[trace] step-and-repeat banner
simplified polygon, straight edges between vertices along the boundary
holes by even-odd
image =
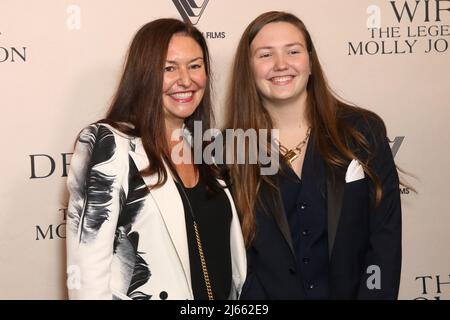
[[[262,12],[274,10],[290,11],[303,19],[311,32],[331,86],[345,99],[376,112],[385,120],[395,160],[399,167],[411,173],[406,179],[417,190],[417,194],[407,187],[401,187],[403,214],[403,258],[400,299],[450,299],[450,219],[447,201],[450,193],[450,146],[449,104],[450,76],[450,0],[314,0],[204,0],[183,1],[179,0],[50,0],[44,1],[0,0],[0,105],[1,109],[0,242],[0,299],[66,299],[65,228],[67,194],[65,183],[75,138],[80,129],[104,115],[117,85],[127,47],[138,28],[149,21],[161,17],[188,18],[204,33],[209,43],[213,60],[216,111],[219,121],[223,116],[223,100],[234,50],[245,26]]]

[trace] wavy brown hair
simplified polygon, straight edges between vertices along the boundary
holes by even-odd
[[[372,118],[378,123],[382,123],[381,119],[375,114],[367,110],[346,104],[338,98],[329,87],[326,80],[317,54],[309,32],[303,22],[293,14],[275,11],[262,14],[249,24],[240,40],[235,57],[227,99],[227,112],[225,127],[235,129],[273,129],[273,122],[268,112],[264,107],[255,82],[248,79],[255,79],[251,66],[251,45],[254,38],[265,25],[275,22],[287,22],[299,29],[305,39],[310,58],[311,68],[311,74],[307,86],[307,119],[311,125],[314,138],[314,148],[320,153],[331,172],[336,172],[336,168],[345,168],[354,159],[358,159],[367,175],[373,182],[375,186],[375,203],[379,205],[382,195],[382,189],[378,177],[368,165],[372,154],[368,141],[361,133],[345,120],[349,116],[357,114],[367,121],[368,125]],[[258,195],[262,183],[267,183],[275,192],[279,192],[275,183],[270,177],[260,175],[260,165],[246,164],[230,164],[230,176],[234,198],[240,215],[245,242],[248,247],[254,237],[256,231],[255,218],[255,206],[260,205],[264,207]],[[364,159],[359,159],[353,150],[359,149],[365,154]],[[381,129],[385,135],[384,124]],[[275,196],[270,200],[277,201]]]
[[[153,187],[159,187],[167,181],[167,173],[164,165],[164,161],[174,173],[174,165],[171,160],[166,133],[164,117],[162,92],[163,84],[163,72],[166,60],[168,47],[172,37],[177,34],[190,37],[198,43],[202,50],[207,82],[202,100],[193,114],[185,120],[185,126],[194,135],[194,121],[202,121],[203,132],[209,129],[214,118],[212,111],[210,72],[210,56],[206,42],[201,32],[191,24],[174,19],[159,19],[148,23],[141,27],[135,35],[130,45],[119,85],[106,117],[98,122],[108,123],[117,129],[129,135],[140,137],[150,164],[148,168],[141,173],[145,175],[158,174],[158,181]],[[215,190],[219,187],[216,178],[218,172],[205,164],[198,165],[200,176],[204,179],[209,190]],[[131,127],[125,124],[131,124]]]

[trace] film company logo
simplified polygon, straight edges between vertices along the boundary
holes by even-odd
[[[394,140],[389,140],[389,142],[391,146],[391,150],[394,158],[395,158],[398,152],[404,141],[405,137],[406,136],[397,136],[399,137],[395,137]]]
[[[405,139],[405,136],[398,136],[393,139],[394,140],[389,140],[389,142],[391,149],[392,154],[394,158],[395,158],[398,153],[400,148],[403,144]],[[411,192],[410,188],[402,186],[400,188],[400,194],[403,195],[407,195],[411,194]]]
[[[172,0],[172,1],[183,19],[187,23],[191,23],[196,26],[202,16],[207,5],[210,0],[199,1],[201,0]],[[206,32],[202,32],[203,36],[207,39],[215,40],[220,39],[226,39],[226,32],[222,31],[208,31]]]
[[[223,32],[203,32],[203,36],[207,39],[225,39],[226,37],[226,33],[222,31]]]
[[[15,46],[5,45],[3,44],[4,42],[2,38],[4,35],[1,31],[0,34],[0,63],[23,63],[27,61],[27,47],[23,46]]]
[[[195,25],[198,23],[209,1],[210,0],[172,0],[172,1],[183,19],[187,23],[189,22]]]
[[[415,281],[420,284],[420,296],[415,298],[414,300],[441,300],[441,298],[446,300],[450,298],[450,274],[443,275],[434,275],[436,276],[431,275],[419,276],[415,277]]]
[[[58,211],[63,218],[62,222],[49,224],[50,225],[35,225],[35,240],[40,241],[38,240],[43,240],[66,239],[66,224],[67,208],[60,208]]]

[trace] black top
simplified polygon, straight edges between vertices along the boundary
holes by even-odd
[[[281,164],[282,171],[279,175],[279,179],[284,208],[290,229],[297,262],[297,268],[300,272],[306,299],[330,299],[328,274],[329,270],[327,227],[327,203],[325,181],[321,181],[318,177],[322,176],[319,171],[324,170],[322,159],[313,149],[313,136],[310,141],[307,146],[306,153],[302,169],[302,179],[300,179],[291,167],[286,162]]]
[[[204,253],[214,299],[219,300],[223,300],[228,299],[230,292],[232,280],[230,242],[230,231],[232,216],[231,208],[228,197],[223,190],[212,196],[206,193],[206,188],[204,183],[201,178],[197,185],[192,188],[184,188],[186,194],[191,205],[195,219],[196,219]],[[189,205],[181,189],[182,188],[177,182],[176,184],[182,198],[184,207],[189,253],[191,277],[194,299],[199,300],[207,300],[208,298],[204,277],[202,270],[195,234],[192,215],[190,211]]]

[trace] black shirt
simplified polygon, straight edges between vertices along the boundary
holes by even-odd
[[[284,162],[280,164],[282,170],[279,174],[279,181],[284,207],[291,233],[297,261],[297,267],[300,271],[306,299],[329,299],[330,295],[328,271],[329,273],[327,210],[326,185],[323,160],[318,153],[314,152],[313,143],[313,136],[307,146],[302,172],[302,179],[300,179],[290,166]]]
[[[191,277],[194,299],[199,300],[207,300],[208,298],[205,282],[200,260],[191,211],[189,207],[188,200],[191,205],[194,216],[196,220],[208,271],[214,299],[219,300],[223,300],[228,299],[230,292],[232,280],[230,242],[230,231],[232,216],[231,208],[228,197],[222,189],[217,194],[211,195],[207,194],[204,182],[200,179],[197,185],[192,188],[184,188],[188,201],[183,193],[182,187],[177,183],[176,184],[182,198],[184,207],[189,253]]]

